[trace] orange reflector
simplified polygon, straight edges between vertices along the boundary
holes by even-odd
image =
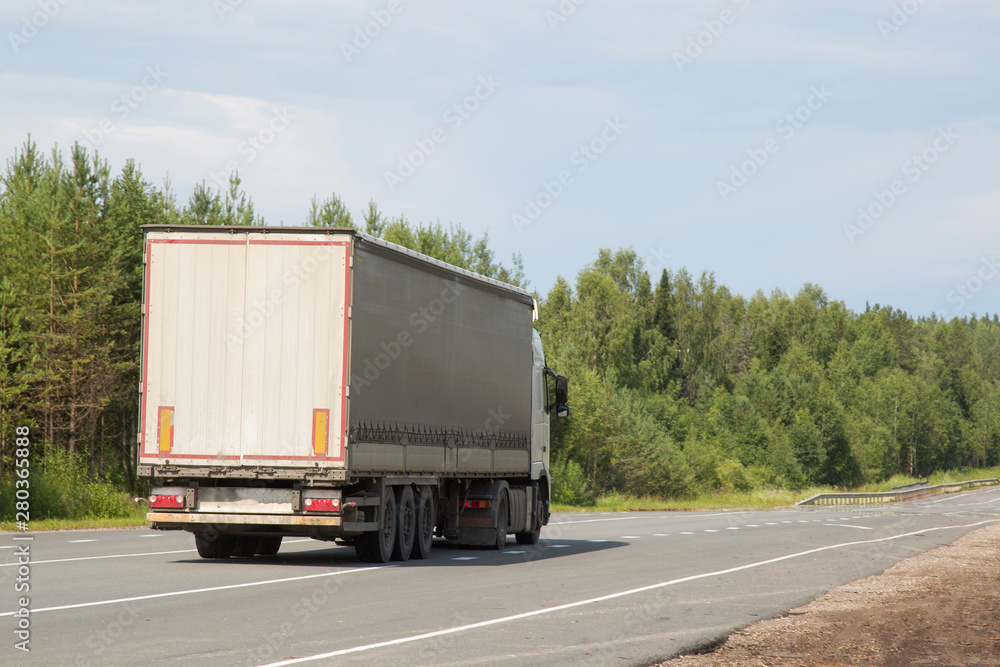
[[[157,432],[158,446],[160,452],[171,452],[173,441],[173,417],[174,407],[160,407],[158,413],[158,428]]]
[[[329,428],[329,409],[314,409],[313,414],[313,450],[315,455],[325,455],[327,452]]]

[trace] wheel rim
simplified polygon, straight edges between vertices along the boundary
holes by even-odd
[[[404,541],[408,543],[412,542],[416,530],[415,523],[416,515],[412,503],[405,503],[400,516],[402,522],[402,534]]]
[[[393,505],[386,503],[383,516],[382,539],[383,549],[388,551],[392,549],[393,543],[393,533],[395,530],[395,519]]]
[[[421,508],[421,527],[422,529],[421,536],[425,543],[430,541],[433,536],[433,527],[432,504],[428,499],[427,501],[423,502]]]

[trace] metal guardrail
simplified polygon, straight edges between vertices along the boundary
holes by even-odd
[[[821,493],[796,503],[796,505],[836,505],[869,504],[915,500],[944,491],[988,485],[1000,484],[1000,480],[993,478],[960,482],[885,492],[857,493]]]
[[[929,486],[929,480],[924,480],[926,481],[917,482],[907,485],[896,487],[891,488],[890,491],[894,492],[907,490],[917,488],[925,487]]]

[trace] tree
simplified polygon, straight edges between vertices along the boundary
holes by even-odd
[[[306,225],[314,227],[342,227],[351,228],[355,227],[350,213],[339,197],[335,194],[331,194],[328,198],[320,202],[314,194],[311,201],[310,210],[307,216]]]

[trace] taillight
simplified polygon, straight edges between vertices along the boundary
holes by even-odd
[[[305,511],[322,512],[340,512],[340,498],[322,498],[308,497],[303,500],[303,504]]]
[[[149,496],[149,506],[152,508],[161,508],[180,509],[184,508],[185,495],[163,494],[153,494]]]
[[[464,504],[464,509],[490,509],[490,499],[467,499]]]

